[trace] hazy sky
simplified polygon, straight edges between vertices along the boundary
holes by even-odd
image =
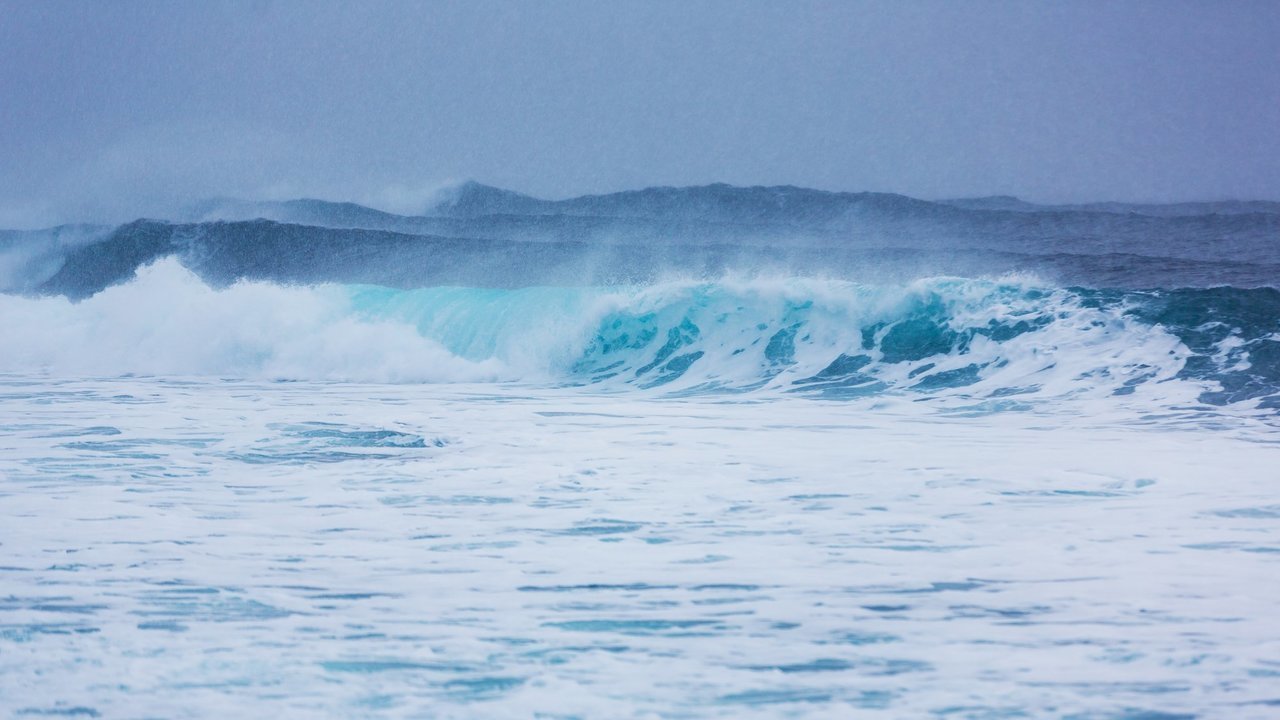
[[[269,2],[57,2],[0,0],[0,227],[154,213],[191,198],[211,195],[353,199],[401,211],[418,209],[433,189],[469,178],[550,198],[670,183],[796,184],[827,189],[892,191],[928,198],[1000,193],[1044,201],[1280,198],[1280,2],[689,2]]]

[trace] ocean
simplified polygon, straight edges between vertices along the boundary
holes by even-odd
[[[0,713],[18,716],[142,717],[737,718],[1266,718],[1280,713],[1280,294],[1280,211],[1267,207],[1021,207],[771,188],[662,189],[553,203],[469,185],[450,203],[413,218],[336,204],[216,204],[184,216],[109,227],[75,226],[0,235]]]

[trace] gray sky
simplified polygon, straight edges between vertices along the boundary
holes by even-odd
[[[321,3],[317,2],[56,2],[0,0],[0,226],[31,226],[76,219],[123,219],[203,196],[347,198],[401,211],[416,210],[439,187],[469,178],[550,198],[663,184],[795,184],[835,190],[881,190],[928,198],[1001,193],[1042,201],[1280,198],[1280,2],[632,2]]]

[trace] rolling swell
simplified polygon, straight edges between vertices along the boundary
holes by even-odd
[[[63,295],[78,300],[130,279],[141,266],[171,256],[212,285],[224,286],[241,279],[293,284],[362,283],[407,289],[447,285],[508,288],[554,285],[650,284],[674,275],[712,278],[745,273],[831,277],[862,283],[900,283],[931,276],[992,277],[1011,272],[1033,273],[1054,285],[1141,289],[1224,285],[1251,287],[1274,285],[1280,277],[1280,214],[1275,203],[1197,203],[1165,206],[1105,204],[1043,207],[1008,197],[932,202],[886,193],[841,193],[793,187],[664,187],[550,201],[468,182],[420,215],[397,215],[354,204],[315,200],[207,202],[178,215],[181,221],[140,220],[111,229],[97,228],[75,242],[49,239],[68,235],[57,228],[26,234],[20,243],[0,238],[0,291]]]
[[[1247,288],[1273,284],[1280,275],[1280,264],[1251,260],[1220,260],[1170,254],[1164,242],[1118,244],[1142,252],[1113,252],[1085,238],[1073,244],[990,235],[982,242],[922,238],[907,232],[843,238],[779,235],[772,240],[736,229],[739,242],[729,242],[729,237],[662,225],[649,227],[646,242],[612,242],[586,231],[578,239],[533,241],[478,236],[447,237],[378,230],[290,224],[261,220],[175,224],[145,220],[121,226],[99,241],[70,248],[53,275],[35,285],[29,280],[17,288],[79,300],[132,278],[140,266],[171,256],[211,285],[225,286],[242,279],[291,284],[373,284],[404,289],[446,285],[509,288],[556,285],[622,285],[656,282],[673,275],[714,278],[727,274],[753,273],[829,277],[864,283],[908,281],[931,276],[993,277],[1008,273],[1033,273],[1054,284],[1133,289],[1230,285]]]

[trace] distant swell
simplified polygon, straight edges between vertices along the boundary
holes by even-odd
[[[674,281],[622,288],[432,288],[402,290],[366,285],[285,286],[244,281],[216,290],[172,259],[144,268],[135,279],[75,304],[63,298],[0,297],[0,370],[98,376],[140,374],[395,382],[527,381],[669,394],[750,392],[841,399],[883,396],[968,398],[995,410],[1050,398],[1124,398],[1166,407],[1183,402],[1273,407],[1280,388],[1280,290],[1222,288],[1138,292],[1053,288],[1031,277],[994,280],[935,278],[885,286],[800,278]]]

